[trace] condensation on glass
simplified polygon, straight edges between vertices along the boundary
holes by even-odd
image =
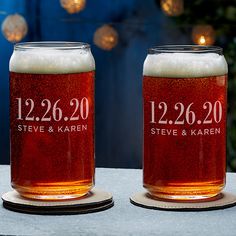
[[[13,54],[10,60],[10,123],[11,155],[11,179],[13,188],[17,190],[22,196],[35,199],[54,200],[76,198],[85,195],[94,186],[94,79],[95,63],[88,44],[84,43],[62,42],[35,42],[33,43],[23,43],[15,45]]]
[[[196,200],[214,197],[221,192],[225,184],[226,158],[226,123],[227,101],[227,64],[223,55],[221,48],[212,46],[169,46],[157,47],[150,49],[144,63],[143,74],[143,97],[144,127],[143,182],[144,186],[153,197],[176,200]]]

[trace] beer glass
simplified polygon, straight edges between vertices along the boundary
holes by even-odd
[[[227,64],[223,55],[221,48],[213,46],[190,46],[161,46],[150,49],[144,63],[143,74],[143,100],[144,122],[143,183],[144,186],[153,197],[174,200],[195,200],[211,198],[217,195],[224,188],[225,182],[226,160],[226,122],[227,100]]]
[[[76,198],[85,195],[94,186],[94,79],[95,63],[88,44],[84,43],[62,42],[34,42],[32,43],[21,43],[15,45],[13,54],[10,60],[10,129],[11,151],[11,179],[13,188],[19,192],[22,196],[35,199],[52,200]]]

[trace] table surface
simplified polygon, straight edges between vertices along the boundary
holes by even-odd
[[[87,235],[91,236],[96,235],[134,235],[136,236],[141,235],[182,236],[193,235],[236,236],[236,207],[221,210],[198,212],[178,212],[151,210],[142,208],[132,205],[129,201],[129,197],[136,192],[143,191],[142,184],[142,171],[131,169],[110,169],[98,168],[96,171],[96,186],[112,193],[114,198],[115,206],[105,211],[82,215],[56,216],[50,216],[32,215],[13,212],[0,207],[0,235],[55,235],[59,236],[72,235]],[[0,194],[10,190],[10,175],[9,166],[0,166]],[[236,174],[231,173],[227,175],[227,185],[225,190],[236,193]]]

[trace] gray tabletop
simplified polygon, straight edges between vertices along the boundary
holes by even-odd
[[[219,235],[236,236],[236,207],[220,210],[200,212],[177,212],[150,210],[134,206],[129,201],[129,196],[138,191],[143,191],[142,184],[142,171],[131,169],[110,169],[98,168],[96,171],[96,186],[113,193],[115,203],[114,207],[105,211],[101,212],[82,215],[60,216],[51,216],[31,215],[12,212],[0,207],[0,235],[77,235],[111,235],[150,235],[173,236],[202,235],[206,236],[211,235],[215,236]],[[10,190],[10,179],[9,166],[0,166],[0,194]],[[236,174],[228,174],[226,190],[236,193]]]

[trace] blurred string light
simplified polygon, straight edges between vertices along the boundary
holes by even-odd
[[[2,32],[5,38],[9,41],[14,43],[17,42],[21,41],[26,35],[28,31],[28,28],[27,23],[24,17],[18,14],[14,14],[12,15],[8,15],[4,20],[2,24]]]
[[[14,43],[22,40],[26,35],[28,31],[27,23],[23,16],[17,14],[12,15],[8,15],[4,20],[2,24],[2,32],[5,38],[9,41]],[[102,27],[98,28],[94,34],[94,44],[100,48],[106,50],[110,50],[114,48],[118,42],[118,34],[116,30],[111,26],[107,25],[103,25]],[[195,25],[192,31],[192,38],[194,43],[201,45],[210,45],[214,44],[215,40],[215,32],[214,28],[210,25]],[[167,15],[172,16],[176,16],[183,13],[184,7],[183,0],[161,0],[161,5],[162,9]],[[60,0],[63,7],[70,13],[74,13],[82,10],[85,6],[87,0]],[[3,11],[0,11],[0,15],[6,15],[7,13]]]
[[[81,11],[85,8],[86,2],[86,0],[60,0],[60,3],[61,5],[68,13],[73,14]]]
[[[23,16],[19,15],[20,14],[16,14],[14,15],[10,15],[6,17],[2,24],[2,32],[5,37],[8,41],[13,42],[13,43],[21,41],[25,36],[27,34],[28,28],[27,24]],[[108,51],[112,49],[117,45],[118,41],[118,34],[116,30],[111,26],[110,26],[106,24],[97,29],[94,34],[94,44],[98,46],[100,48]],[[86,0],[60,0],[61,6],[64,8],[71,14],[78,12],[84,9],[86,4]],[[0,14],[4,15],[8,14],[5,12],[1,12],[0,10]]]
[[[182,14],[184,10],[184,1],[182,0],[161,0],[160,2],[161,8],[164,13],[169,16],[178,16]]]
[[[202,45],[213,45],[215,41],[215,32],[214,28],[210,25],[197,25],[193,27],[192,34],[192,39],[195,44]],[[168,16],[177,16],[181,15],[184,11],[184,0],[160,0],[160,3],[162,11]]]
[[[192,34],[192,39],[195,44],[202,45],[213,45],[215,41],[215,32],[214,28],[210,25],[197,25],[193,27]]]
[[[110,50],[114,48],[117,45],[118,41],[118,34],[116,30],[111,26],[107,25],[103,25],[103,26],[97,29],[94,34],[94,44],[98,46],[100,48],[106,50]]]

